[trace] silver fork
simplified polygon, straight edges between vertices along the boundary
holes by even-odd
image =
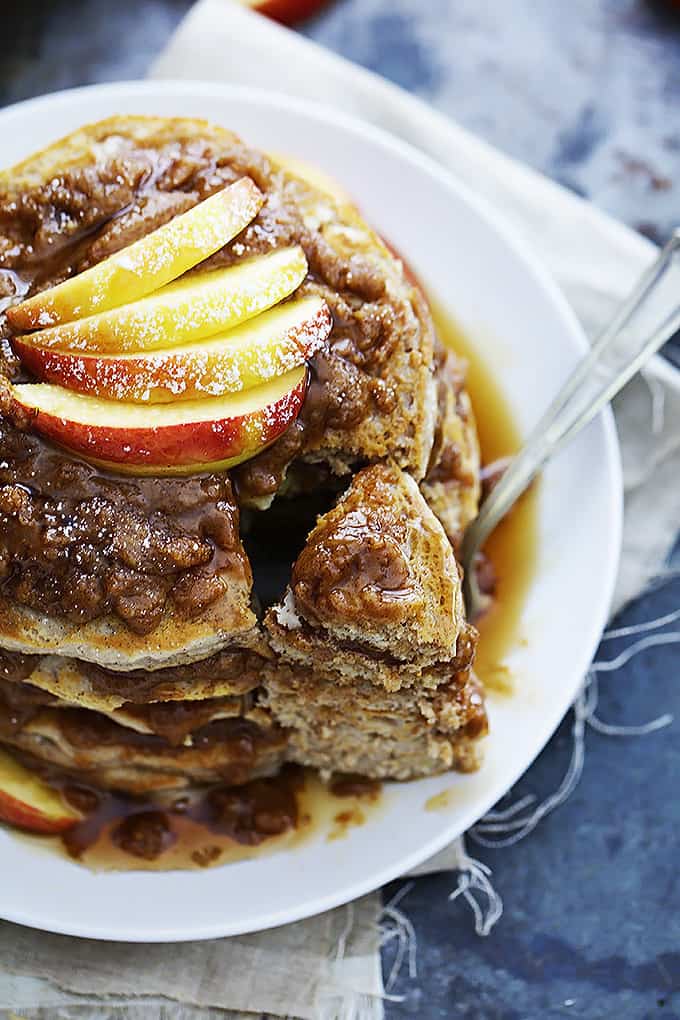
[[[488,603],[488,597],[479,590],[474,566],[476,557],[487,538],[525,490],[542,467],[575,436],[613,398],[644,364],[680,327],[680,228],[678,228],[652,265],[642,276],[611,322],[597,338],[588,353],[577,365],[483,504],[476,517],[467,527],[461,547],[461,561],[464,571],[464,595],[468,618],[475,619]]]

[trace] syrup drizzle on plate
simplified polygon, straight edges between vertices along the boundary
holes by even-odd
[[[520,633],[519,623],[526,596],[537,563],[537,486],[535,482],[491,535],[484,550],[493,567],[497,582],[494,602],[490,610],[475,624],[480,633],[475,663],[475,669],[487,690],[505,694],[512,693],[513,679],[503,661],[514,644],[531,637]],[[429,300],[438,334],[444,344],[468,361],[467,386],[475,413],[483,464],[487,470],[518,451],[521,445],[521,436],[499,382],[472,343],[438,301],[430,296]]]

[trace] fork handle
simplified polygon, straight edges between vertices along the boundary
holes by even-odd
[[[471,584],[472,560],[490,534],[549,459],[578,433],[601,410],[680,327],[680,229],[677,229],[652,265],[645,271],[628,298],[593,344],[590,351],[578,364],[530,434],[526,442],[480,509],[478,516],[467,529],[461,549],[461,559]]]

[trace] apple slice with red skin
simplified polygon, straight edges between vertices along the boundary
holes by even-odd
[[[321,297],[293,299],[250,320],[228,332],[193,344],[146,353],[108,355],[91,355],[43,348],[34,345],[34,339],[15,338],[13,347],[27,369],[41,381],[56,384],[77,392],[115,400],[154,404],[234,393],[257,386],[302,364],[320,350],[330,333],[332,320],[328,307]]]
[[[251,179],[244,177],[99,263],[54,287],[47,289],[8,309],[7,316],[10,325],[17,330],[39,329],[71,321],[136,301],[173,281],[220,249],[244,229],[258,213],[265,198]]]
[[[105,400],[80,394],[49,384],[21,384],[13,387],[14,398],[21,408],[32,415],[31,427],[39,433],[74,452],[118,471],[136,474],[184,474],[207,470],[225,470],[255,455],[280,436],[299,413],[304,399],[307,382],[307,369],[304,365],[254,388],[230,395],[168,404],[143,405]]]
[[[27,831],[43,834],[57,834],[73,826],[82,816],[66,803],[59,793],[6,752],[0,748],[0,820]]]
[[[310,17],[319,11],[322,7],[327,5],[330,0],[239,0],[243,5],[284,25],[292,25]]]
[[[95,315],[28,334],[28,342],[42,347],[95,353],[120,353],[162,349],[199,340],[231,328],[274,306],[290,295],[305,278],[307,271],[306,257],[301,247],[293,246],[248,259],[226,268],[191,274],[164,287],[141,299]]]

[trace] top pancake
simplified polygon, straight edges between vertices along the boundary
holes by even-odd
[[[333,312],[334,324],[328,347],[312,363],[312,382],[300,418],[275,445],[233,472],[234,491],[226,478],[154,480],[106,475],[36,438],[13,404],[1,379],[20,377],[20,367],[5,344],[0,364],[0,647],[32,654],[57,652],[120,670],[153,669],[207,657],[226,645],[252,647],[260,642],[251,602],[252,575],[239,538],[238,504],[266,508],[284,481],[291,462],[324,462],[333,473],[345,474],[366,461],[392,460],[419,481],[425,475],[432,450],[437,404],[434,377],[434,331],[425,303],[396,260],[350,204],[321,191],[242,143],[234,134],[200,120],[116,117],[82,129],[0,175],[0,282],[11,301],[54,284],[93,265],[241,176],[250,176],[267,197],[253,224],[204,265],[214,267],[299,242],[305,250],[311,270],[299,293],[323,295]],[[0,337],[9,330],[0,320]]]

